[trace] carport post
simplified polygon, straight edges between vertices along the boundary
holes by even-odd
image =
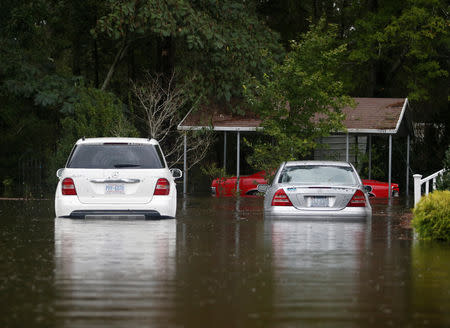
[[[372,135],[369,134],[368,136],[369,148],[369,157],[368,162],[369,160],[368,167],[368,179],[371,179],[372,158]]]
[[[240,169],[240,131],[237,131],[237,176],[236,174],[237,180],[237,188],[236,190],[239,196],[239,187]]]
[[[391,198],[391,178],[392,160],[392,134],[389,134],[389,155],[388,172],[388,198]]]
[[[346,161],[349,162],[349,135],[347,132],[346,137]]]
[[[227,133],[225,130],[224,135],[224,146],[223,163],[223,167],[226,174],[226,161],[227,145]]]
[[[410,136],[408,133],[407,138],[407,142],[406,161],[406,188],[405,192],[406,196],[409,196],[409,178],[410,160]]]
[[[183,158],[184,162],[183,167],[183,194],[186,195],[187,191],[187,134],[185,131],[184,136],[184,151]]]

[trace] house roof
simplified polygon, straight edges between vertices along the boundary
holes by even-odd
[[[355,108],[346,107],[342,109],[345,116],[343,123],[349,133],[358,134],[397,134],[402,126],[407,126],[407,124],[403,123],[408,102],[407,98],[353,98],[356,104]],[[230,107],[215,104],[213,105],[205,105],[195,111],[190,111],[181,122],[178,126],[178,130],[194,130],[204,128],[212,128],[217,131],[255,131],[261,128],[261,119],[256,115],[248,111],[241,115],[232,112]]]

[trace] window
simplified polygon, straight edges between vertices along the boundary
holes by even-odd
[[[80,144],[75,148],[68,161],[67,167],[72,168],[114,169],[129,168],[138,169],[153,169],[164,168],[165,164],[163,160],[159,155],[156,148],[157,146],[145,144],[106,143],[104,144]]]
[[[291,183],[303,185],[356,185],[358,181],[352,168],[344,166],[307,165],[303,165],[299,166],[288,166],[283,169],[279,179],[279,183]]]

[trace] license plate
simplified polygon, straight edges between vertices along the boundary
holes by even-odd
[[[317,197],[311,197],[311,207],[329,207],[329,204],[328,197],[323,197],[319,196]]]
[[[125,192],[125,186],[122,184],[106,184],[105,186],[105,190],[106,194],[124,194]]]

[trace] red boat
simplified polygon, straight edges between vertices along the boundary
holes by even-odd
[[[267,180],[265,178],[265,171],[260,171],[251,175],[245,176],[241,176],[239,180],[239,193],[241,196],[258,195],[257,186],[259,184],[267,184]],[[213,180],[211,187],[212,194],[216,196],[237,196],[237,177],[231,177],[229,178],[217,178]],[[372,189],[368,192],[371,197],[384,198],[388,198],[388,191],[389,187],[387,182],[383,182],[375,180],[362,179],[364,186],[368,186]],[[392,196],[397,197],[399,194],[399,187],[397,183],[391,183]]]

